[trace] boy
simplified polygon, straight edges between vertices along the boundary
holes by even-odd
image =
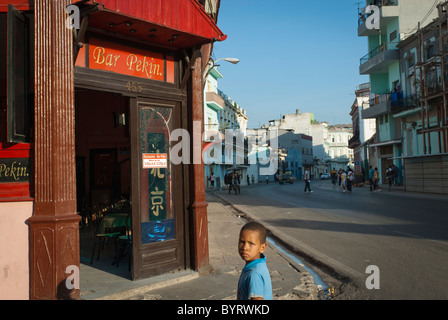
[[[266,258],[263,254],[267,246],[266,241],[267,231],[265,227],[259,223],[252,221],[245,224],[241,229],[239,237],[238,250],[241,257],[246,263],[246,265],[243,270],[238,283],[238,289],[237,300],[273,300],[270,274],[266,264]]]

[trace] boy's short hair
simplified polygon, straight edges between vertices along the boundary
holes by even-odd
[[[247,223],[242,227],[240,232],[242,232],[244,230],[248,230],[255,231],[259,233],[260,243],[266,243],[267,231],[267,229],[261,224],[255,221],[251,221]]]

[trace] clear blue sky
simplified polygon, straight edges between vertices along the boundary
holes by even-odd
[[[218,20],[218,27],[229,37],[225,41],[215,43],[213,56],[215,60],[226,57],[240,58],[240,64],[234,65],[221,60],[218,68],[225,78],[219,80],[219,88],[246,110],[249,118],[248,128],[256,128],[285,114],[294,113],[297,108],[303,113],[310,112],[314,114],[317,121],[327,121],[331,124],[340,124],[351,123],[350,111],[355,98],[354,91],[358,85],[369,81],[368,77],[359,75],[359,59],[367,53],[367,38],[357,37],[357,0],[332,1],[328,0],[222,0]]]

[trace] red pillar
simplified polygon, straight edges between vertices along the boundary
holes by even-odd
[[[30,233],[30,298],[34,300],[41,299],[79,299],[79,290],[69,290],[64,283],[69,275],[65,273],[68,266],[79,266],[79,217],[76,212],[76,179],[75,156],[74,115],[74,80],[72,30],[66,28],[65,22],[67,17],[65,9],[72,1],[68,0],[42,0],[34,2],[35,14],[35,82],[35,135],[34,139],[35,199],[33,216],[29,219]]]
[[[202,144],[203,122],[203,106],[202,65],[203,58],[200,56],[195,60],[191,76],[191,104],[192,120],[196,125],[192,127],[198,129],[193,134],[193,156],[195,161],[191,164],[192,190],[193,202],[190,209],[191,240],[192,260],[194,269],[199,272],[207,272],[210,270],[209,257],[208,229],[207,207],[208,205],[205,199],[204,172],[204,165],[202,161]],[[198,155],[200,155],[200,163],[197,163]]]

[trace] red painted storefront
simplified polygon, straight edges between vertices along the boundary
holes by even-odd
[[[164,165],[165,171],[155,171],[141,166],[143,157],[152,152],[148,143],[159,137],[167,155],[172,145],[166,143],[170,130],[180,128],[192,131],[194,121],[203,121],[202,75],[210,56],[214,42],[225,40],[225,36],[197,0],[75,1],[46,0],[38,1],[1,1],[0,8],[2,33],[0,40],[10,45],[0,55],[0,122],[0,232],[3,244],[11,243],[0,250],[0,268],[4,269],[0,299],[56,299],[79,298],[79,290],[69,290],[61,286],[67,278],[66,267],[80,264],[79,234],[81,203],[92,206],[94,197],[107,197],[115,191],[113,182],[118,181],[119,191],[127,196],[132,204],[132,219],[133,279],[139,279],[180,269],[208,270],[207,207],[203,182],[203,164]],[[85,168],[94,167],[98,154],[105,156],[108,151],[112,160],[119,164],[121,177],[117,180],[109,174],[110,189],[99,187],[93,180],[95,173]],[[175,230],[163,241],[155,243],[145,239],[144,229],[162,221]],[[67,14],[66,7],[74,2],[80,9],[80,29],[75,32],[66,27]],[[8,38],[22,36],[8,21],[12,11],[19,29],[23,21],[28,46],[12,45]],[[160,218],[153,193],[161,192],[164,187],[164,217]],[[127,121],[122,126],[103,121],[97,117],[111,118],[112,113],[120,115]],[[17,53],[12,60],[10,47],[25,53],[22,58],[26,67],[21,69]],[[21,105],[28,107],[30,115],[21,123],[21,117],[27,109],[20,110]],[[18,69],[25,79],[9,76]],[[151,171],[166,179],[157,182]],[[158,189],[149,188],[155,182],[160,183]],[[13,100],[16,112],[11,118]],[[22,100],[21,88],[28,98]],[[9,58],[13,61],[14,69],[10,68]]]

